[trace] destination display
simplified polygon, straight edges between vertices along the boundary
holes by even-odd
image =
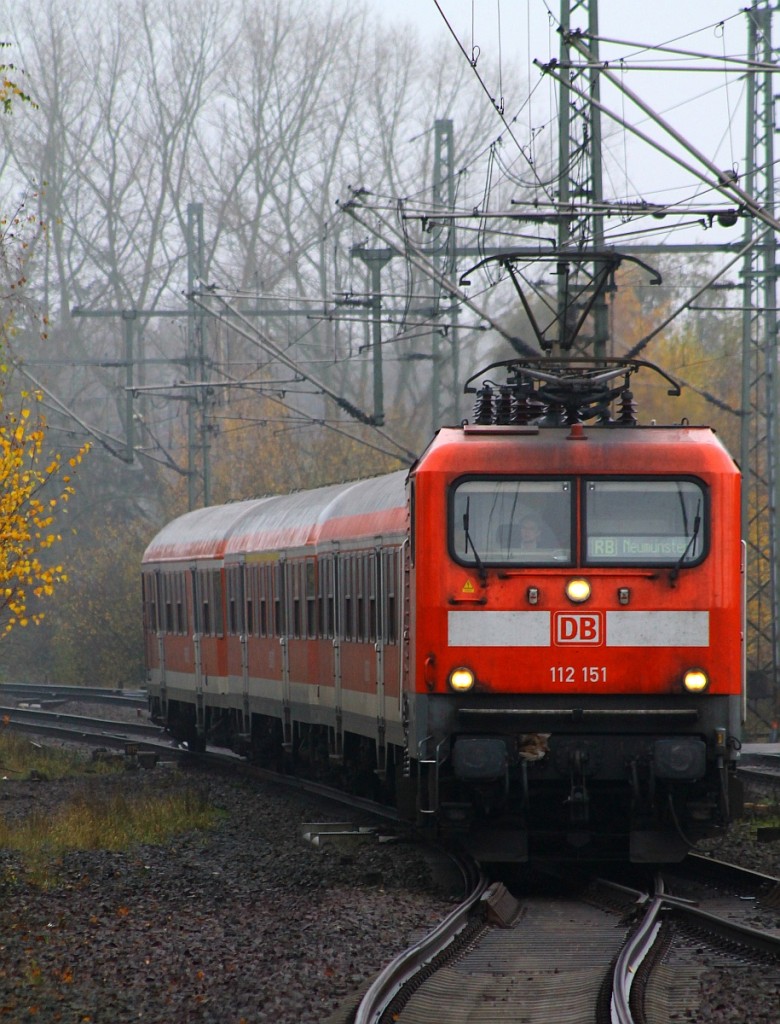
[[[634,536],[616,536],[588,537],[588,557],[592,559],[612,558],[621,560],[628,559],[656,559],[660,560],[679,559],[685,554],[688,561],[698,557],[698,543],[692,543],[690,538],[679,536],[636,535]]]

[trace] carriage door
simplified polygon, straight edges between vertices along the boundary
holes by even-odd
[[[203,602],[206,598],[205,588],[206,584],[205,573],[200,573],[193,567],[191,573],[191,591],[193,611],[193,625],[194,629],[192,638],[193,644],[195,679],[195,724],[197,737],[205,737],[205,714],[203,684],[202,658]]]
[[[333,677],[334,728],[331,734],[329,756],[331,760],[340,761],[343,757],[342,671],[341,658],[341,643],[344,636],[344,610],[342,606],[342,597],[344,589],[345,560],[336,549],[327,561],[328,569],[328,604],[329,626],[332,630],[333,658],[332,665]]]
[[[146,585],[152,584],[153,590],[151,597],[150,622],[149,621],[150,639],[149,643],[151,647],[151,632],[154,631],[157,645],[160,703],[159,713],[163,720],[167,722],[168,707],[165,638],[163,615],[164,606],[164,580],[161,572],[158,568],[151,579],[146,577]],[[148,663],[151,664],[151,656]]]
[[[382,779],[386,770],[385,676],[384,667],[385,640],[387,633],[386,610],[384,596],[386,592],[385,579],[385,564],[381,547],[377,546],[369,560],[368,584],[369,616],[369,633],[374,642],[376,657],[375,661],[377,702],[376,707],[376,723],[377,727],[376,740],[377,771]]]
[[[275,567],[275,626],[281,649],[282,714],[283,746],[285,750],[290,751],[293,743],[292,728],[290,676],[289,657],[289,624],[290,618],[288,604],[289,591],[287,574],[288,564],[286,558],[281,558]]]
[[[249,705],[249,690],[248,651],[249,635],[252,629],[251,614],[253,605],[249,590],[250,582],[249,575],[250,569],[243,560],[237,568],[238,593],[236,596],[239,615],[238,627],[241,657],[242,687],[242,702],[240,734],[243,740],[249,741],[251,733],[251,719]]]

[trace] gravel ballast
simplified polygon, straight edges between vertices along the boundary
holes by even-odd
[[[453,884],[445,885],[420,847],[396,838],[383,843],[375,836],[353,846],[315,846],[302,839],[302,823],[325,819],[321,805],[302,794],[271,784],[236,781],[166,764],[155,769],[58,782],[2,781],[0,814],[17,820],[34,810],[52,811],[75,793],[200,787],[223,813],[212,829],[190,832],[163,846],[144,846],[128,852],[87,851],[67,855],[57,867],[55,885],[45,889],[34,884],[17,854],[0,849],[0,1021],[114,1024],[142,1021],[154,1024],[294,1024],[326,1020],[396,954],[439,922],[460,895]],[[778,844],[755,844],[749,825],[743,825],[717,850],[718,857],[777,874]],[[337,809],[329,816],[339,821],[344,815]]]
[[[324,1019],[418,933],[429,931],[452,907],[447,893],[435,893],[428,864],[417,846],[368,840],[348,851],[334,846],[315,847],[301,838],[302,822],[323,819],[323,811],[303,796],[276,786],[234,782],[168,767],[69,782],[2,782],[0,813],[13,816],[57,806],[73,792],[118,787],[124,792],[145,787],[207,786],[209,799],[225,812],[213,828],[184,835],[165,846],[145,846],[130,852],[81,852],[68,855],[57,868],[57,884],[45,890],[31,883],[17,854],[0,850],[0,1020],[108,1024],[141,1021],[157,1024],[297,1024]]]

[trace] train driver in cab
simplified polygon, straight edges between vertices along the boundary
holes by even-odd
[[[527,514],[520,520],[520,527],[519,546],[520,550],[525,552],[539,550],[542,546],[542,525],[538,518],[531,514]]]

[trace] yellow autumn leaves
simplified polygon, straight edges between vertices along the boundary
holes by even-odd
[[[0,215],[0,265],[4,280],[4,294],[0,295],[0,426],[0,638],[16,627],[39,622],[42,616],[38,611],[27,613],[31,599],[48,597],[67,577],[61,565],[50,563],[44,554],[61,539],[55,527],[56,518],[73,492],[68,471],[80,464],[89,447],[86,443],[65,463],[63,454],[45,454],[46,423],[40,407],[43,394],[22,392],[17,411],[9,411],[6,399],[7,369],[4,359],[10,337],[15,333],[16,312],[20,302],[19,294],[26,284],[26,272],[31,250],[30,241],[24,230],[34,225],[42,231],[46,228],[34,213],[25,213],[25,201],[23,197],[14,215]],[[0,112],[11,115],[16,102],[26,103],[35,109],[36,103],[20,88],[17,78],[24,73],[10,64],[0,62]],[[0,51],[9,47],[9,43],[0,41]]]
[[[48,563],[43,554],[61,539],[54,522],[73,493],[70,471],[79,465],[89,448],[87,443],[66,461],[62,454],[44,454],[46,421],[38,406],[42,399],[40,393],[23,393],[20,411],[6,414],[0,425],[0,635],[6,634],[16,626],[26,626],[29,622],[40,623],[41,612],[27,613],[31,596],[38,598],[50,596],[56,585],[68,579],[62,565]]]
[[[19,75],[23,75],[22,71],[9,63],[0,63],[0,109],[6,114],[11,114],[15,100],[25,102],[37,109],[37,104],[21,88],[16,80]],[[10,48],[10,43],[3,41],[0,45],[0,50]]]

